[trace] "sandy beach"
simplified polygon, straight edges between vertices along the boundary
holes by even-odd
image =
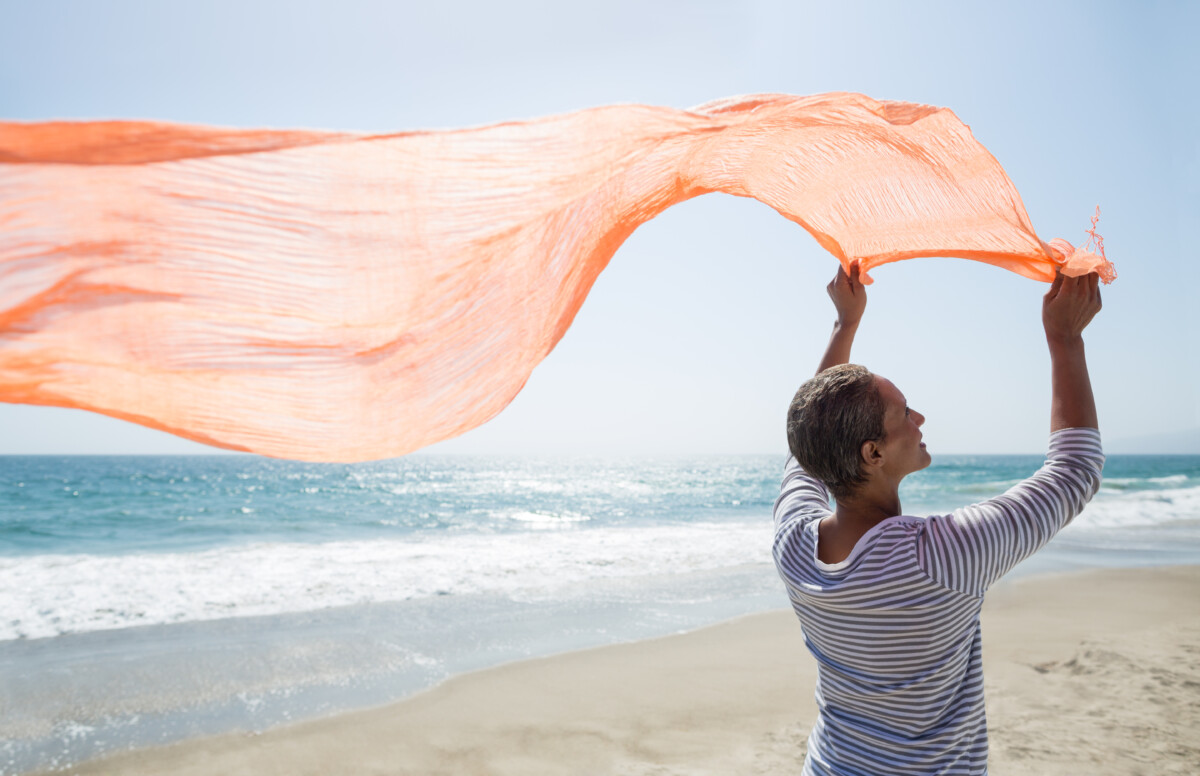
[[[693,774],[798,774],[814,714],[814,662],[804,649],[800,627],[789,610],[742,618],[686,634],[511,664],[455,678],[423,694],[392,705],[272,730],[259,735],[231,734],[115,755],[70,769],[79,774],[513,774],[623,774],[653,776]],[[1200,774],[1200,566],[1090,571],[1001,582],[990,594],[984,609],[985,670],[991,746],[990,769],[992,774]]]

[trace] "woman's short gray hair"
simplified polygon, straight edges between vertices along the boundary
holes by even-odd
[[[884,439],[884,419],[886,405],[877,388],[874,375],[862,365],[844,364],[823,371],[801,385],[788,408],[787,433],[789,448],[804,470],[824,483],[836,498],[848,497],[866,480],[860,452],[862,444],[867,441]]]

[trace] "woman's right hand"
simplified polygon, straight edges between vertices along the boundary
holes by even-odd
[[[1047,339],[1051,344],[1067,342],[1079,338],[1086,327],[1102,307],[1098,273],[1092,273],[1070,278],[1059,273],[1043,300],[1043,323]]]
[[[1051,403],[1051,433],[1066,428],[1098,428],[1098,417],[1087,366],[1082,332],[1101,308],[1099,276],[1095,273],[1074,277],[1067,277],[1059,273],[1043,299],[1043,320],[1051,361],[1052,394]]]

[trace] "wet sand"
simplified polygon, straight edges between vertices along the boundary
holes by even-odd
[[[521,662],[462,676],[400,703],[250,735],[231,734],[114,755],[70,769],[79,774],[358,774],[469,775],[614,774],[652,776],[800,773],[806,737],[814,718],[815,664],[804,648],[799,624],[790,610],[750,616],[687,634]],[[1019,579],[994,588],[984,608],[984,661],[991,747],[990,774],[1200,774],[1200,566],[1150,569],[1105,570]]]

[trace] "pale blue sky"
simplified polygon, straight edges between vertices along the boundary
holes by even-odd
[[[1101,231],[1120,275],[1086,338],[1103,429],[1113,451],[1147,449],[1124,439],[1161,434],[1189,437],[1200,452],[1195,237],[1199,233],[1200,124],[1194,91],[1200,66],[1191,37],[1200,26],[1198,3],[1052,3],[568,2],[59,2],[6,2],[0,34],[0,119],[141,118],[227,125],[387,131],[477,125],[626,101],[686,107],[720,97],[755,92],[811,93],[840,90],[951,107],[1008,169],[1041,236],[1081,241],[1094,205],[1102,206]],[[823,287],[837,266],[803,230],[756,202],[713,194],[676,207],[639,229],[616,255],[566,335],[511,406],[489,425],[429,449],[434,452],[602,453],[783,452],[785,407],[796,387],[815,368],[833,317]],[[1045,449],[1050,378],[1038,313],[1044,285],[989,266],[960,260],[920,259],[879,268],[853,358],[893,380],[928,418],[925,433],[931,452],[1035,452]],[[83,452],[210,452],[210,448],[85,412],[0,404],[0,453]]]

